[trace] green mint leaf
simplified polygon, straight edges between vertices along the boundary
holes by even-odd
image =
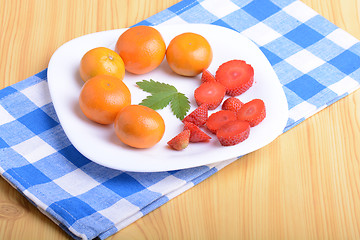
[[[144,99],[142,101],[140,104],[151,108],[155,110],[163,109],[165,107],[170,103],[171,105],[171,109],[175,116],[181,120],[183,119],[190,108],[190,103],[187,97],[183,94],[177,91],[175,87],[169,84],[158,82],[151,79],[149,80],[144,80],[136,83],[142,90],[151,94]]]
[[[171,109],[175,116],[181,120],[186,116],[186,114],[190,108],[190,103],[188,99],[184,94],[177,92],[173,97],[171,101]]]
[[[152,94],[160,92],[169,92],[176,93],[177,91],[177,89],[173,86],[168,84],[155,81],[151,79],[149,80],[151,81],[145,80],[141,81],[136,83],[141,89],[147,92]]]
[[[147,98],[143,99],[140,105],[143,105],[153,109],[153,110],[157,110],[162,109],[168,105],[173,98],[173,96],[177,94],[177,92],[158,92],[157,93],[153,93],[153,94],[148,96]]]

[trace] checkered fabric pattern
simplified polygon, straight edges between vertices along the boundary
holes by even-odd
[[[47,73],[46,69],[38,74],[16,84],[0,90],[0,174],[44,213],[74,238],[92,239],[97,237],[101,239],[106,238],[210,176],[235,160],[227,161],[213,165],[175,171],[151,173],[124,172],[105,168],[90,161],[80,154],[71,144],[62,130],[52,104],[47,85]],[[332,24],[300,1],[288,0],[208,0],[201,1],[185,0],[139,23],[139,25],[152,25],[182,23],[205,23],[219,25],[238,31],[256,43],[270,61],[278,76],[287,97],[289,109],[289,119],[285,131],[291,128],[305,119],[358,88],[360,81],[360,42],[346,32]]]

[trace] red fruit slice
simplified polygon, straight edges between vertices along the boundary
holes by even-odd
[[[207,142],[212,138],[209,136],[204,132],[196,125],[190,122],[184,122],[184,130],[190,130],[190,139],[189,141],[193,143],[198,142]]]
[[[208,110],[212,110],[218,107],[221,103],[225,95],[226,90],[224,86],[218,82],[206,82],[202,84],[195,90],[194,95],[197,105],[200,106],[203,104],[208,104]]]
[[[172,149],[177,150],[181,150],[185,149],[188,146],[189,142],[190,134],[190,130],[183,130],[182,132],[177,135],[169,141],[167,143]]]
[[[243,93],[249,89],[253,85],[254,70],[251,65],[247,64],[244,60],[232,60],[227,62],[226,62],[221,65],[216,72],[215,79],[226,87],[226,94],[233,96],[237,96]]]
[[[241,102],[238,98],[234,97],[230,97],[223,102],[222,106],[222,110],[226,110],[235,111],[235,112],[239,111],[241,107],[242,107],[244,103]]]
[[[237,115],[238,120],[243,120],[249,122],[250,126],[253,127],[259,124],[266,116],[266,111],[264,102],[260,99],[254,99],[249,102],[245,103],[238,112]]]
[[[250,131],[250,126],[248,122],[239,120],[235,120],[227,123],[220,127],[217,132],[216,135],[221,145],[226,146],[230,146],[235,145],[245,140],[249,137]]]
[[[216,81],[214,76],[207,70],[204,70],[202,73],[201,79],[201,83],[208,82],[212,82]]]
[[[221,110],[219,111],[214,113],[210,115],[206,123],[207,128],[213,133],[215,134],[218,129],[223,125],[228,122],[233,121],[237,119],[236,114],[234,111],[226,110]]]
[[[207,104],[202,104],[188,115],[182,120],[185,124],[185,122],[190,122],[198,126],[200,126],[204,125],[208,118],[208,108]]]

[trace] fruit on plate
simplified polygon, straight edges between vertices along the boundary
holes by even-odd
[[[208,104],[208,110],[212,110],[218,107],[221,103],[225,95],[226,90],[224,86],[221,83],[217,82],[204,82],[206,83],[202,83],[194,92],[194,95],[197,105],[200,106],[203,104]]]
[[[121,81],[124,77],[125,73],[125,68],[124,63],[121,57],[114,51],[108,48],[103,47],[99,47],[90,50],[84,54],[80,62],[79,72],[81,77],[84,82],[91,78],[95,76],[104,74],[113,76],[119,78]]]
[[[154,28],[149,26],[137,26],[130,28],[120,35],[116,44],[115,50],[119,53],[124,62],[126,70],[134,74],[144,74],[149,72],[153,70],[159,66],[163,60],[165,56],[166,50],[166,45],[160,32]]]
[[[196,125],[190,122],[184,122],[184,130],[188,129],[189,131],[190,129],[190,137],[189,141],[193,143],[198,142],[207,142],[212,138],[203,131]]]
[[[238,98],[234,97],[230,97],[223,102],[222,106],[222,110],[227,110],[234,111],[236,112],[240,110],[244,103],[241,102]]]
[[[220,65],[215,75],[215,79],[226,87],[226,94],[230,96],[238,96],[246,91],[252,86],[254,77],[254,71],[253,67],[242,60],[230,60]]]
[[[249,122],[250,126],[253,127],[259,124],[266,116],[266,111],[264,102],[260,99],[254,99],[244,104],[241,109],[237,112],[237,119]]]
[[[208,68],[212,61],[213,55],[211,47],[208,41],[202,36],[195,33],[187,32],[176,36],[170,42],[167,48],[166,53],[166,58],[169,65],[172,70],[176,73],[183,76],[195,76],[199,74],[204,70]]]
[[[201,83],[207,82],[211,82],[216,81],[216,80],[213,74],[212,74],[206,69],[207,70],[203,70],[201,78]]]
[[[121,110],[118,114],[114,122],[115,133],[120,140],[125,144],[135,148],[149,148],[153,146],[161,140],[164,134],[165,128],[165,124],[163,119],[159,113],[152,109],[148,107],[140,105],[129,105]]]
[[[234,120],[236,121],[231,121],[227,123],[222,126],[217,130],[216,135],[221,145],[226,146],[232,146],[237,144],[245,140],[249,137],[250,131],[250,126],[248,122],[239,120]]]
[[[219,111],[214,113],[210,115],[206,123],[207,128],[213,133],[215,134],[220,127],[226,123],[229,122],[233,121],[237,119],[236,113],[234,111],[226,110],[221,110]]]
[[[131,94],[128,88],[123,81],[113,76],[107,75],[98,75],[86,81],[82,87],[79,97],[79,104],[81,109],[85,116],[91,120],[101,124],[109,124],[113,123],[116,116],[119,111],[123,108],[131,104]]]
[[[208,105],[206,104],[202,104],[185,117],[182,121],[185,122],[190,122],[198,126],[201,126],[205,124],[208,118]]]
[[[167,143],[172,149],[180,151],[181,150],[185,149],[189,144],[190,134],[190,130],[186,129],[184,130],[174,137],[169,141]]]

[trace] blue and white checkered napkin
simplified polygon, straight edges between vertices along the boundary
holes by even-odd
[[[0,173],[7,180],[43,212],[58,224],[74,238],[91,239],[97,237],[103,239],[111,235],[215,173],[232,161],[189,169],[168,172],[146,173],[123,172],[102,167],[88,160],[73,147],[62,130],[51,102],[46,79],[48,73],[44,70],[38,74],[0,91]],[[313,114],[350,93],[359,87],[360,77],[360,42],[325,19],[301,2],[292,0],[207,0],[201,1],[185,0],[139,23],[143,25],[151,25],[181,23],[206,23],[224,26],[240,32],[255,42],[267,57],[274,68],[282,84],[288,100],[290,118],[284,132]]]

